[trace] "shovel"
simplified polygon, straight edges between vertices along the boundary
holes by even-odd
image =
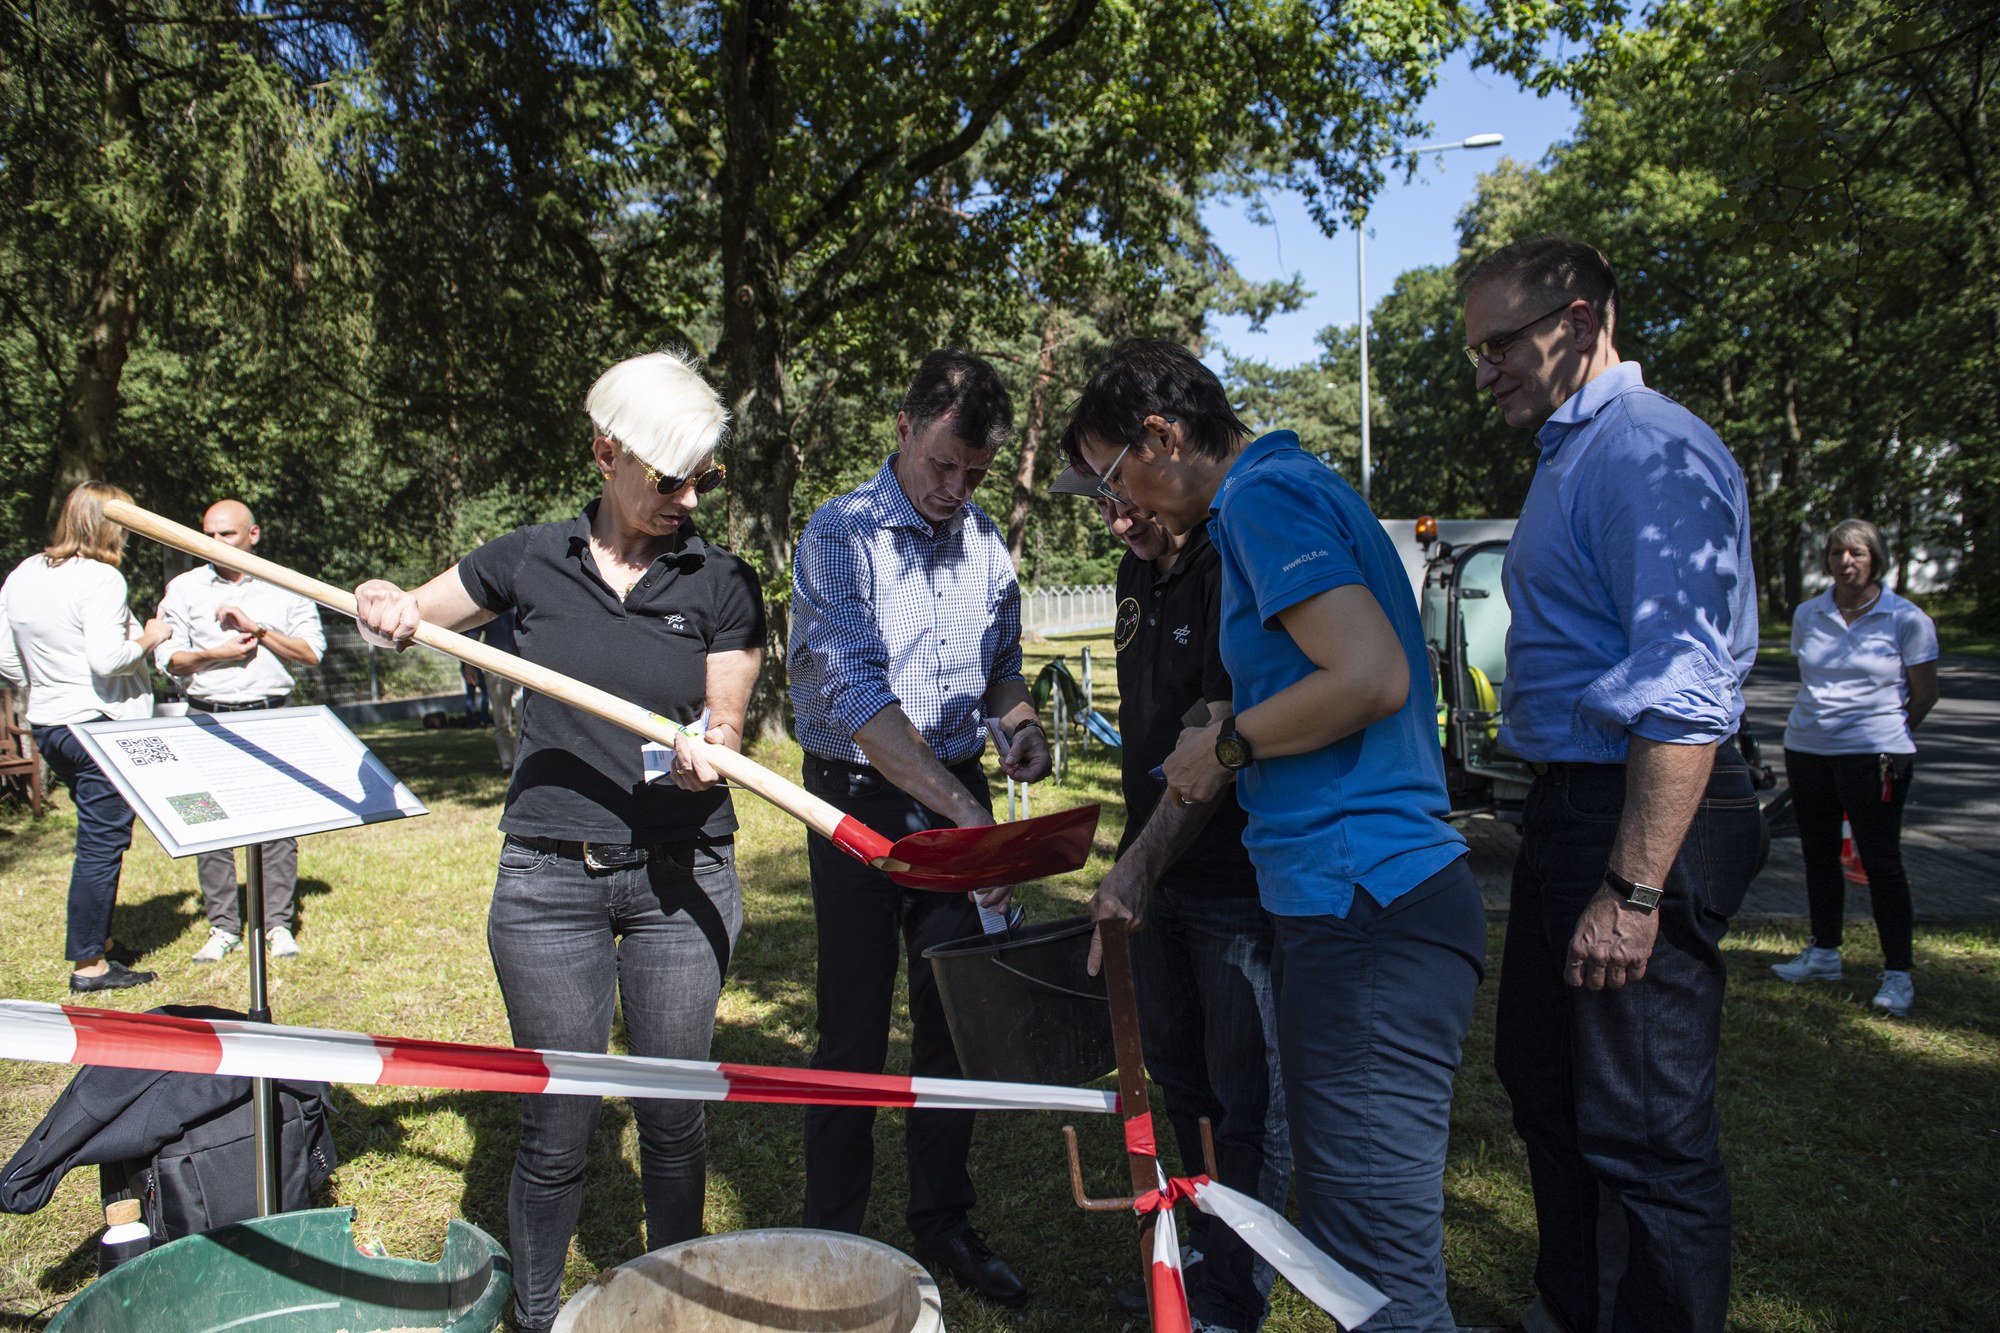
[[[905,886],[950,892],[993,888],[1075,870],[1087,861],[1100,809],[1095,803],[1039,818],[986,827],[938,829],[909,834],[894,843],[827,802],[733,750],[696,741],[712,767],[733,784],[757,794],[857,858]],[[457,633],[424,622],[415,633],[415,640],[458,660],[610,722],[647,739],[670,745],[684,732],[671,721],[623,699]],[[358,615],[354,594],[225,544],[128,502],[112,500],[103,505],[110,520],[161,543],[298,594],[349,618]]]

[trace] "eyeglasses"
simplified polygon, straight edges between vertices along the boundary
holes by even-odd
[[[1498,365],[1503,362],[1511,345],[1531,328],[1569,309],[1580,298],[1570,297],[1557,307],[1534,319],[1516,328],[1490,337],[1476,346],[1466,346],[1463,350],[1470,364],[1476,369],[1483,358],[1489,364]]]
[[[1120,453],[1109,468],[1096,479],[1095,494],[1099,497],[1121,505],[1128,505],[1130,502],[1112,488],[1111,479],[1132,447],[1129,443]]]
[[[722,464],[717,464],[703,472],[689,477],[677,477],[664,474],[653,468],[635,455],[631,455],[660,495],[676,495],[692,483],[697,495],[708,494],[723,484],[727,471]]]

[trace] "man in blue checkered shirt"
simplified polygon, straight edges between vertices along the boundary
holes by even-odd
[[[789,676],[807,788],[891,839],[928,828],[990,825],[992,804],[980,762],[987,718],[998,719],[1009,745],[1001,767],[1017,781],[1035,781],[1050,770],[1046,741],[1021,672],[1019,592],[1006,543],[993,521],[968,499],[1012,429],[1012,403],[992,366],[967,352],[947,348],[926,356],[896,418],[897,449],[871,482],[820,507],[799,540],[794,571]],[[904,889],[815,834],[808,841],[818,940],[816,1068],[880,1074],[885,1065],[899,952],[908,959],[912,1075],[957,1078],[959,1066],[924,948],[981,933],[973,899],[1004,909],[1010,889],[975,895]],[[917,1258],[988,1301],[1011,1308],[1025,1304],[1029,1292],[1010,1266],[988,1248],[967,1219],[976,1197],[966,1167],[972,1112],[907,1111],[908,1219]],[[812,1108],[807,1110],[805,1226],[859,1233],[874,1175],[872,1108]]]

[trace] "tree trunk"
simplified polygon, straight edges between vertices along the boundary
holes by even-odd
[[[1020,461],[1015,480],[1013,502],[1008,529],[1008,546],[1017,578],[1021,568],[1026,523],[1034,495],[1036,464],[1048,413],[1048,395],[1053,376],[1054,355],[1060,343],[1058,316],[1051,306],[1043,305],[1038,353],[1030,389],[1029,408],[1025,427]]]
[[[1800,421],[1797,402],[1799,385],[1794,354],[1788,349],[1783,356],[1780,367],[1780,385],[1784,425],[1784,437],[1780,466],[1780,493],[1783,518],[1780,533],[1784,598],[1783,611],[1788,618],[1803,599],[1803,563],[1806,547],[1802,527],[1798,492],[1804,436]]]
[[[725,153],[717,181],[721,202],[718,247],[722,262],[721,359],[724,396],[732,409],[742,485],[733,487],[747,529],[746,544],[763,575],[768,628],[765,665],[746,718],[746,740],[783,736],[792,548],[792,492],[799,475],[799,458],[785,399],[788,340],[779,320],[783,304],[778,241],[757,197],[769,179],[779,86],[774,52],[790,16],[785,0],[741,0],[725,9],[721,38],[721,70],[727,85],[723,134]]]
[[[138,325],[145,246],[128,233],[103,237],[102,260],[90,283],[90,295],[75,356],[75,372],[65,394],[54,464],[50,511],[52,517],[75,484],[106,475],[111,436],[116,424],[120,381]],[[95,0],[85,7],[90,52],[100,87],[101,144],[108,153],[143,131],[143,112],[129,57],[123,16],[110,0]]]

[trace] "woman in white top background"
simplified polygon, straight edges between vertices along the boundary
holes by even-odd
[[[1933,622],[1923,611],[1884,585],[1888,554],[1880,530],[1866,520],[1848,519],[1834,526],[1827,539],[1824,560],[1833,585],[1796,609],[1790,642],[1800,670],[1801,686],[1784,735],[1786,769],[1797,813],[1813,939],[1797,958],[1772,969],[1788,982],[1840,979],[1845,887],[1840,860],[1841,822],[1846,818],[1869,883],[1872,912],[1885,957],[1874,1007],[1901,1016],[1913,1005],[1912,900],[1900,848],[1902,817],[1913,773],[1914,730],[1938,700],[1938,642]]]
[[[124,856],[132,837],[133,812],[69,729],[69,723],[151,717],[154,703],[146,658],[170,633],[166,622],[156,616],[138,628],[131,614],[121,564],[127,531],[103,517],[103,501],[132,499],[122,488],[88,481],[71,490],[58,517],[50,546],[19,564],[0,588],[0,676],[28,687],[27,717],[42,756],[70,791],[79,819],[68,899],[66,954],[72,965],[70,990],[91,992],[143,985],[156,975],[127,967],[138,956],[115,948],[110,928]]]

